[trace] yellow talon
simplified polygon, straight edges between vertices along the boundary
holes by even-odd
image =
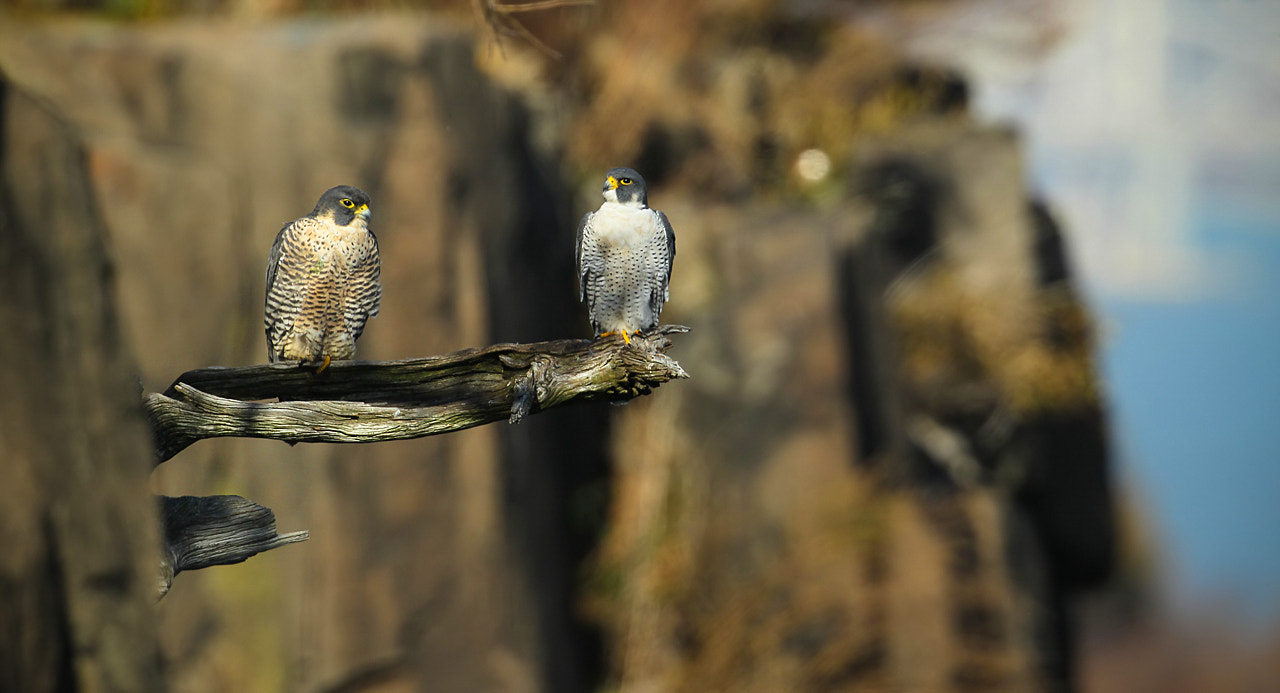
[[[323,361],[322,365],[316,370],[316,375],[318,375],[326,369],[330,365],[331,361],[331,355],[325,355]]]
[[[601,339],[613,336],[619,334],[623,337],[624,341],[628,346],[631,342],[629,332],[625,329],[617,331],[610,331],[598,334],[595,338]],[[636,335],[640,335],[640,331],[636,331]]]

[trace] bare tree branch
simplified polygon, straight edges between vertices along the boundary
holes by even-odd
[[[148,394],[145,401],[155,441],[159,465],[199,439],[226,436],[265,438],[287,441],[353,443],[408,439],[449,432],[505,419],[516,424],[526,415],[574,401],[604,400],[623,401],[642,395],[669,380],[689,377],[680,365],[664,353],[672,345],[667,335],[688,330],[671,324],[625,346],[620,340],[563,340],[530,344],[501,344],[439,356],[390,362],[336,362],[321,374],[289,363],[238,368],[207,368],[184,373],[162,394]]]
[[[175,576],[182,571],[239,563],[259,553],[310,538],[307,531],[277,535],[275,517],[270,509],[238,496],[221,495],[206,497],[159,497],[164,539],[164,550],[161,556],[159,598],[167,593]]]

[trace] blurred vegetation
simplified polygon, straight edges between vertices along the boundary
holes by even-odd
[[[600,6],[597,19],[580,35],[549,38],[548,44],[566,57],[552,65],[552,79],[569,85],[577,102],[568,131],[574,135],[564,150],[570,163],[593,171],[613,161],[633,161],[650,179],[733,199],[749,191],[796,193],[804,184],[795,176],[794,163],[802,150],[820,149],[838,168],[862,135],[885,132],[918,115],[963,110],[964,94],[957,96],[947,73],[905,64],[900,54],[883,40],[821,13],[797,14],[777,0],[695,3],[678,0],[654,0],[644,3],[614,3]],[[543,18],[535,17],[529,26],[541,32]]]
[[[978,294],[958,280],[953,271],[941,268],[932,271],[910,291],[897,294],[892,302],[893,318],[902,335],[903,359],[907,377],[922,391],[960,382],[986,383],[998,389],[998,398],[1017,414],[1064,413],[1086,410],[1100,405],[1094,355],[1093,320],[1085,306],[1065,287],[1051,287],[1038,291],[1033,300],[1034,314],[1024,321],[1010,319],[1002,303]]]
[[[284,17],[302,14],[357,12],[381,10],[451,10],[461,5],[465,6],[468,0],[2,0],[0,8],[35,14],[48,14],[66,12],[98,15],[115,19],[142,20],[182,17]]]
[[[482,38],[480,63],[500,80],[527,93],[550,89],[570,104],[559,132],[572,132],[571,140],[555,144],[575,172],[588,177],[623,160],[644,171],[652,186],[672,183],[732,198],[751,190],[812,199],[815,192],[836,190],[799,179],[794,169],[799,153],[816,149],[829,157],[835,181],[859,136],[887,133],[912,118],[964,113],[968,95],[962,80],[950,71],[909,63],[881,36],[867,33],[840,19],[841,12],[887,5],[905,8],[914,16],[926,16],[930,8],[954,5],[956,0],[833,2],[804,5],[777,0],[601,2],[591,0],[209,0],[0,0],[0,8],[22,15],[87,15],[122,20],[193,18],[262,20],[309,15],[431,11],[470,23]]]

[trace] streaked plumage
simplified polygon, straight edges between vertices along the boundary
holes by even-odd
[[[596,337],[620,333],[629,344],[630,335],[657,327],[662,306],[669,297],[668,287],[675,250],[674,233],[666,215],[647,206],[647,191],[644,179],[631,168],[614,168],[607,172],[603,192],[605,201],[597,211],[586,213],[579,225],[577,235],[577,261],[580,283],[580,300],[587,302],[589,318]]]
[[[271,250],[266,279],[265,325],[270,362],[293,361],[325,368],[330,360],[350,360],[355,352],[355,344],[370,317],[377,315],[381,298],[380,261],[377,240],[368,228],[369,196],[353,186],[338,186],[328,190],[321,196],[312,213],[285,226],[278,234]]]

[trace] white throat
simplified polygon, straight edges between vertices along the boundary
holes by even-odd
[[[643,209],[647,206],[643,204],[638,200],[633,200],[625,202],[619,202],[617,198],[617,190],[608,190],[603,193],[605,201],[605,206],[612,205],[625,208],[634,209]]]

